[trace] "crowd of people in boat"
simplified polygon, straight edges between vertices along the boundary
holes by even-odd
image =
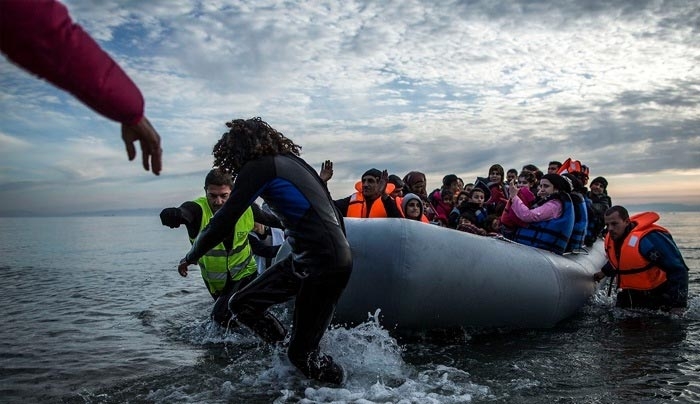
[[[251,329],[263,340],[274,345],[284,342],[288,334],[285,326],[268,310],[271,306],[295,299],[293,324],[287,352],[290,360],[305,376],[324,382],[342,385],[346,376],[344,369],[328,355],[320,353],[319,343],[332,318],[334,309],[353,271],[352,250],[345,236],[344,217],[370,218],[391,217],[420,221],[416,226],[438,225],[481,234],[500,234],[513,240],[562,254],[593,243],[604,227],[608,227],[605,248],[609,263],[591,278],[597,282],[606,277],[618,277],[618,306],[682,311],[687,305],[688,270],[668,231],[654,224],[659,215],[648,212],[630,217],[624,208],[610,204],[605,177],[593,178],[590,193],[587,188],[589,170],[578,161],[569,159],[562,164],[551,162],[547,175],[529,164],[519,174],[510,169],[506,176],[501,165],[490,166],[488,178],[477,178],[473,184],[465,184],[454,174],[444,176],[443,186],[427,194],[425,174],[413,170],[402,178],[374,168],[364,172],[351,195],[334,201],[326,185],[333,175],[333,162],[325,161],[319,174],[298,156],[300,147],[257,117],[249,120],[236,119],[226,124],[230,128],[214,146],[215,168],[205,177],[204,196],[176,207],[164,208],[160,215],[162,224],[174,228],[186,225],[192,247],[178,265],[180,276],[187,276],[189,265],[198,264],[203,279],[214,301],[211,318],[224,327],[241,324]],[[271,265],[256,260],[272,258],[276,248],[260,249],[261,244],[281,242],[284,237],[292,252]],[[284,228],[284,235],[275,238],[270,228]],[[261,208],[254,203],[259,196],[266,202]]]
[[[477,177],[474,182],[466,183],[454,173],[443,176],[441,187],[428,192],[426,174],[413,170],[402,177],[373,168],[366,171],[355,185],[355,192],[347,197],[334,201],[343,216],[361,218],[393,217],[419,221],[484,236],[501,236],[519,243],[544,249],[560,254],[579,251],[593,243],[605,229],[604,212],[613,205],[607,191],[608,181],[602,176],[595,177],[589,184],[589,168],[579,161],[569,158],[563,162],[549,161],[546,174],[533,164],[526,164],[519,172],[514,167],[507,171],[498,163],[488,168],[488,177]],[[332,162],[325,161],[319,173],[324,182],[330,180],[333,174]]]

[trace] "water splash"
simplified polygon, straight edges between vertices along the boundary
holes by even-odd
[[[338,388],[317,385],[312,381],[303,391],[303,396],[290,389],[281,390],[281,395],[273,402],[282,404],[289,402],[312,403],[340,402],[357,403],[391,402],[406,403],[460,403],[471,402],[474,397],[486,397],[490,395],[490,388],[471,382],[469,373],[461,369],[438,364],[429,364],[416,368],[402,359],[403,349],[399,344],[379,322],[379,309],[374,314],[370,314],[367,321],[353,328],[336,327],[327,332],[321,344],[322,351],[333,356],[336,361],[344,366],[348,375],[346,384]]]
[[[653,317],[667,317],[671,319],[680,319],[686,321],[700,320],[700,296],[691,296],[688,300],[688,306],[686,310],[680,313],[670,313],[659,310],[641,309],[624,309],[616,307],[616,293],[614,289],[609,297],[607,291],[607,287],[600,286],[591,297],[588,305],[584,307],[583,312],[588,315],[598,317],[607,314],[611,315],[616,320],[628,318]]]
[[[688,302],[688,309],[680,316],[687,320],[700,320],[700,296],[696,296],[690,298]]]

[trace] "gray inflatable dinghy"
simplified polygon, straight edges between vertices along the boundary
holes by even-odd
[[[405,330],[425,330],[460,327],[548,328],[572,315],[584,306],[596,288],[591,276],[607,262],[601,240],[586,252],[561,256],[547,251],[496,238],[480,236],[406,219],[345,219],[346,231],[353,255],[353,273],[336,309],[334,323],[353,324],[364,322],[380,308],[379,319],[384,328]],[[286,244],[277,257],[290,253]]]

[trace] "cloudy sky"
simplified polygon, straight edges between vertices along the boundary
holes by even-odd
[[[230,119],[259,116],[303,147],[302,156],[316,168],[326,159],[334,160],[335,176],[328,186],[336,199],[349,195],[362,172],[374,166],[402,176],[411,169],[426,172],[430,189],[438,187],[443,175],[455,172],[468,182],[485,174],[492,163],[519,169],[530,162],[544,169],[549,161],[575,157],[591,167],[591,176],[605,175],[613,201],[621,204],[671,202],[700,205],[700,4],[696,1],[416,1],[408,0],[373,2],[343,1],[103,1],[66,1],[72,16],[120,63],[145,94],[147,115],[163,138],[164,168],[160,177],[144,172],[139,163],[127,163],[117,124],[94,113],[70,96],[18,69],[3,57],[0,66],[0,212],[60,213],[173,206],[202,194],[203,179],[212,162],[211,149]]]

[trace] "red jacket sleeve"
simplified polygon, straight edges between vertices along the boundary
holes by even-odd
[[[144,100],[138,88],[115,61],[78,25],[73,23],[65,6],[54,0],[29,1],[23,0],[1,0],[0,5],[0,48],[11,61],[70,93],[94,110],[108,118],[121,123],[134,124],[141,120],[144,114]]]

